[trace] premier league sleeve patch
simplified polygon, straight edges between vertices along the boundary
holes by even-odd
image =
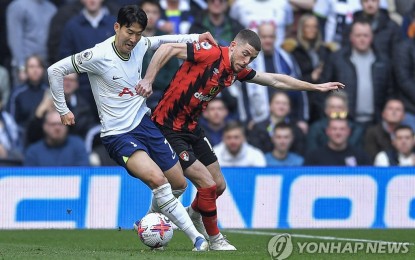
[[[93,55],[92,50],[89,49],[84,51],[81,54],[81,58],[83,61],[87,61],[91,59]]]

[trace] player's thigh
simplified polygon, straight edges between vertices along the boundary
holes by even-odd
[[[146,184],[152,189],[154,189],[168,182],[163,173],[156,163],[152,160],[146,152],[142,150],[138,150],[131,155],[126,162],[126,167],[129,173],[134,177],[138,178]]]

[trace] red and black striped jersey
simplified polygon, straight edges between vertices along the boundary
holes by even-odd
[[[236,80],[243,81],[252,79],[256,73],[252,68],[246,68],[235,74],[231,67],[229,56],[229,47],[223,47],[213,46],[206,42],[201,43],[189,43],[187,46],[187,59],[178,70],[167,88],[155,109],[152,118],[156,123],[172,129],[176,131],[192,131],[196,128],[199,116],[213,98],[226,87],[229,87]]]

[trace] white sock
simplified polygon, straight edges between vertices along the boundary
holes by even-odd
[[[188,214],[183,206],[173,195],[170,184],[167,183],[153,190],[153,194],[161,213],[168,217],[173,223],[186,233],[186,234],[191,240],[194,245],[197,237],[202,236],[196,229],[193,224]]]
[[[154,196],[152,196],[152,198],[151,202],[150,207],[147,213],[148,214],[156,212],[161,213],[160,209]],[[184,189],[172,190],[173,195],[177,198],[178,198],[185,192],[186,188]]]

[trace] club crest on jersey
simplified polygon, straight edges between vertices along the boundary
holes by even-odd
[[[189,155],[187,151],[182,151],[184,152],[181,152],[179,156],[182,160],[187,161],[189,161],[190,158]]]
[[[212,48],[212,45],[210,43],[206,42],[202,42],[201,45],[202,48],[208,50]]]
[[[211,88],[209,94],[212,95],[216,94],[219,90],[219,86],[214,86],[216,87]]]

